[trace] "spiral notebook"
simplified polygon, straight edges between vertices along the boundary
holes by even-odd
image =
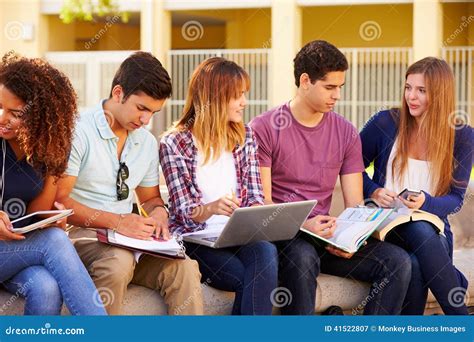
[[[153,256],[171,259],[185,259],[185,249],[180,238],[173,237],[166,241],[164,240],[142,240],[128,237],[108,229],[97,229],[97,238],[100,242],[134,251],[137,260],[141,254],[148,254]]]

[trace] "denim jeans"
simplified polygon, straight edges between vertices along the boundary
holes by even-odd
[[[10,292],[25,298],[25,315],[60,315],[63,300],[72,315],[105,315],[106,313],[95,287],[89,275],[64,231],[58,228],[49,228],[41,230],[36,230],[25,235],[26,239],[19,241],[0,241],[0,281]]]
[[[301,232],[294,239],[276,243],[279,253],[280,267],[279,271],[280,285],[288,289],[292,296],[292,301],[280,309],[283,315],[310,315],[314,313],[315,305],[315,297],[317,284],[316,279],[320,272],[370,283],[371,287],[368,294],[354,310],[367,315],[389,315],[400,314],[411,277],[411,261],[408,253],[401,248],[394,245],[369,238],[367,245],[362,247],[349,259],[338,257],[327,252],[317,239]]]
[[[259,241],[244,246],[229,248],[215,249],[192,243],[185,243],[187,254],[192,258],[198,261],[202,279],[208,282],[210,286],[222,290],[235,292],[235,299],[232,312],[233,315],[270,315],[272,311],[272,291],[277,287],[278,269],[278,259],[276,247],[272,243],[265,241]]]
[[[386,240],[403,248],[409,252],[413,261],[412,273],[412,277],[402,313],[406,315],[422,315],[427,301],[428,289],[430,289],[446,315],[468,315],[467,309],[464,303],[464,295],[466,290],[461,287],[457,273],[450,255],[450,247],[445,237],[438,234],[430,223],[422,221],[415,221],[404,224],[398,227],[387,236]]]

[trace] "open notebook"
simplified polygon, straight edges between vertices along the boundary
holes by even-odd
[[[128,237],[119,233],[106,229],[97,229],[97,237],[100,242],[127,249],[134,251],[136,259],[143,253],[155,256],[174,259],[185,259],[185,249],[181,241],[174,237],[167,241],[161,240],[142,240]]]

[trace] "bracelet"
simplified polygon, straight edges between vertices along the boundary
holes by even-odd
[[[119,214],[119,220],[117,225],[114,229],[113,227],[112,230],[118,232],[119,227],[121,222],[124,217],[124,215],[123,214]]]

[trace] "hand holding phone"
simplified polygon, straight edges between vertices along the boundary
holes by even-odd
[[[415,197],[421,194],[421,190],[415,190],[407,188],[406,187],[403,191],[398,194],[398,197],[400,197],[404,199],[404,200],[411,201],[411,196],[415,196]]]
[[[421,191],[413,190],[409,189],[405,189],[400,193],[398,197],[399,199],[407,208],[412,209],[420,209],[423,205],[425,201],[425,194]]]

